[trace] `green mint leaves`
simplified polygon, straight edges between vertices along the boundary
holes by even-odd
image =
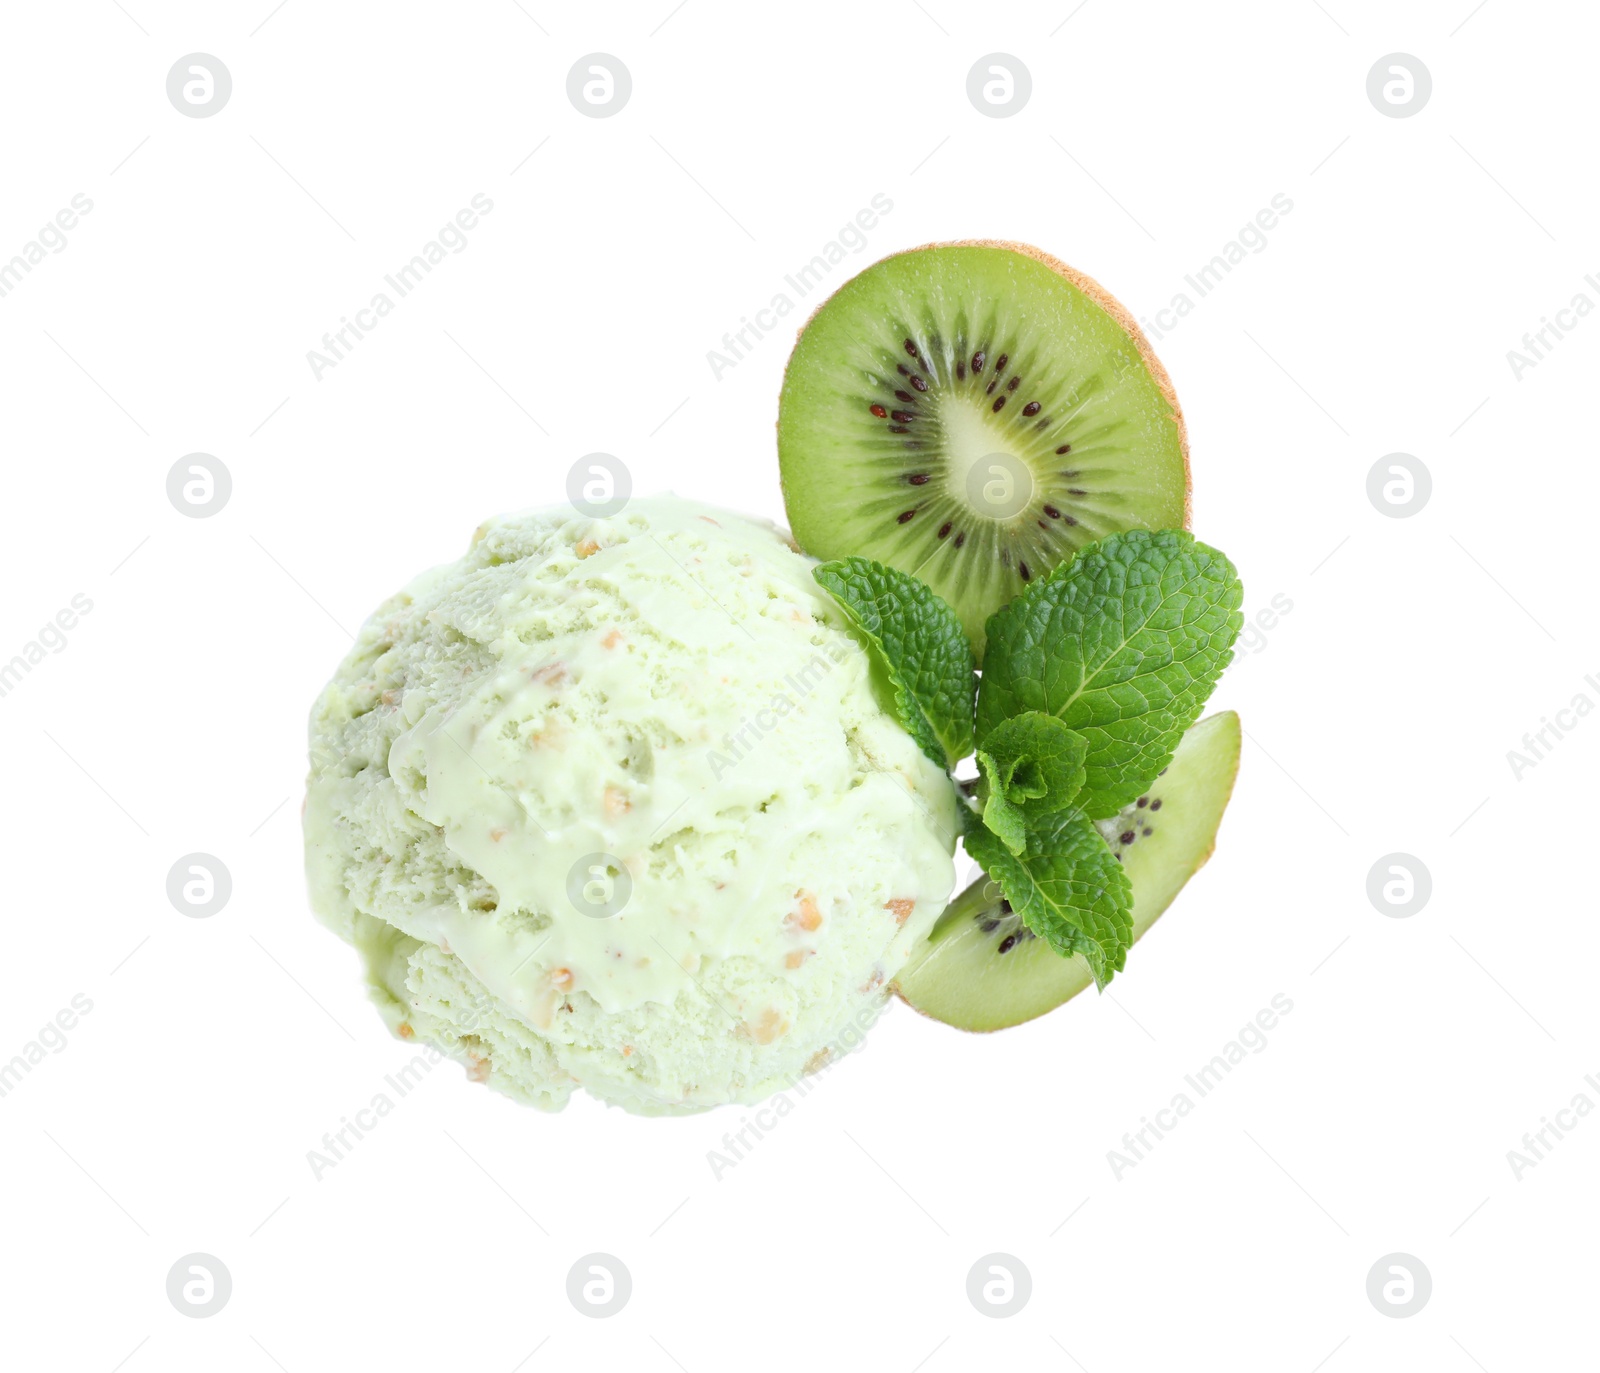
[[[1086,780],[1076,802],[1090,818],[1108,817],[1142,793],[1170,759],[1184,731],[1196,720],[1224,667],[1241,624],[1242,588],[1227,557],[1179,531],[1132,531],[1113,535],[1081,551],[1074,560],[1003,607],[988,621],[988,650],[978,701],[978,739],[1005,720],[1029,710],[1051,714],[1087,740]]]
[[[1027,828],[1024,851],[1015,855],[997,835],[974,825],[966,837],[968,851],[998,883],[1010,904],[1031,931],[1043,938],[1062,956],[1082,955],[1101,990],[1122,967],[1133,937],[1132,891],[1126,874],[1091,821],[1071,809],[1041,817]]]
[[[1024,851],[1027,820],[1065,808],[1079,792],[1085,780],[1086,740],[1052,715],[1031,710],[1004,720],[984,738],[976,756],[986,788],[982,819],[1005,843],[1014,856]]]
[[[972,751],[975,662],[969,641],[954,611],[928,585],[901,571],[859,556],[817,565],[813,578],[834,597],[877,650],[892,687],[900,721],[933,762],[948,770]]]
[[[1182,531],[1126,531],[1092,544],[990,617],[982,681],[954,610],[914,576],[857,556],[815,567],[816,581],[834,597],[875,650],[875,662],[887,675],[899,719],[930,759],[949,771],[976,746],[979,781],[964,785],[967,850],[995,880],[1026,926],[1064,956],[1081,955],[1101,988],[1121,969],[1132,938],[1132,894],[1126,875],[1094,824],[1142,795],[1168,762],[1228,663],[1241,625],[1242,587],[1228,558]]]

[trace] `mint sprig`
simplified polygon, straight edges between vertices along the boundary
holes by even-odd
[[[978,781],[963,785],[966,848],[996,882],[1027,927],[1063,956],[1082,956],[1101,988],[1121,969],[1132,938],[1132,895],[1126,874],[1092,821],[1113,815],[1145,791],[1168,762],[1228,663],[1241,625],[1242,587],[1228,558],[1182,531],[1127,531],[1092,544],[990,617],[982,681],[956,613],[925,584],[895,569],[859,556],[822,564],[813,571],[868,642],[890,686],[897,717],[930,758],[949,771],[977,745]]]
[[[1184,731],[1194,722],[1227,662],[1241,625],[1242,587],[1228,558],[1181,531],[1127,531],[1092,544],[1047,579],[1035,583],[989,619],[985,667],[977,701],[978,736],[983,738],[1002,721],[1029,710],[1050,713],[1087,740],[1086,780],[1075,802],[1093,819],[1111,816],[1143,792],[1170,760]]]
[[[900,722],[935,763],[948,770],[972,751],[976,659],[955,611],[927,585],[909,574],[860,556],[823,563],[812,570],[815,580],[832,595],[872,644],[892,686]]]

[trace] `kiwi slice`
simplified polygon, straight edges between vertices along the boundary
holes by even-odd
[[[913,1009],[963,1030],[988,1031],[1016,1025],[1046,1013],[1093,984],[1092,976],[1081,958],[1064,959],[1026,928],[989,879],[981,878],[953,901],[895,982],[894,989]],[[1240,745],[1240,718],[1232,711],[1210,715],[1189,729],[1169,765],[1145,794],[1115,817],[1096,822],[1127,871],[1133,890],[1134,940],[1144,934],[1213,851],[1217,830],[1237,773]]]
[[[932,245],[891,256],[855,276],[822,305],[803,330],[787,367],[780,400],[779,453],[785,503],[795,539],[821,560],[859,554],[915,574],[955,607],[981,660],[986,618],[1023,588],[1090,542],[1128,528],[1183,528],[1189,523],[1189,475],[1185,426],[1170,379],[1128,311],[1097,283],[1034,247],[976,240]]]

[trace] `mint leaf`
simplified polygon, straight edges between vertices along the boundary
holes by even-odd
[[[967,637],[954,610],[922,581],[901,571],[859,556],[821,564],[812,570],[816,581],[834,597],[878,651],[895,692],[897,711],[902,724],[934,762],[947,770],[972,751],[975,660]]]
[[[1026,821],[1020,806],[1008,793],[1000,768],[992,756],[980,749],[975,756],[986,783],[982,814],[983,824],[999,837],[1013,855],[1020,854],[1025,846]]]
[[[1047,579],[1036,583],[990,618],[984,670],[977,705],[978,738],[986,739],[1002,720],[1028,711],[1051,713],[1087,740],[1086,780],[1075,804],[1093,819],[1107,817],[1138,797],[1169,762],[1182,734],[1196,719],[1228,660],[1241,623],[1242,587],[1228,558],[1181,531],[1127,531],[1089,545]]]
[[[1083,785],[1087,741],[1055,716],[1036,711],[1027,711],[1002,721],[981,739],[979,758],[989,758],[1010,802],[1043,813],[1066,808]]]
[[[1082,955],[1100,989],[1124,966],[1126,952],[1133,939],[1132,894],[1128,877],[1094,824],[1074,808],[1048,814],[1027,828],[1023,852],[1013,855],[998,835],[975,826],[966,834],[966,848],[998,884],[1024,924],[1062,956]]]
[[[983,822],[1000,836],[1014,855],[1023,850],[1023,831],[1030,817],[1061,810],[1070,805],[1084,783],[1087,741],[1052,715],[1031,711],[1004,720],[983,739],[976,756],[986,782]]]

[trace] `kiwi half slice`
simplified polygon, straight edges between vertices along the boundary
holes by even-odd
[[[1033,247],[991,240],[929,245],[892,256],[856,275],[823,304],[802,331],[785,373],[777,428],[784,500],[795,539],[821,560],[859,554],[917,575],[955,607],[981,660],[987,617],[1086,543],[1128,528],[1184,528],[1190,515],[1186,428],[1170,379],[1129,312],[1096,282]]]
[[[913,1009],[963,1030],[990,1031],[1015,1025],[1047,1013],[1094,983],[1082,958],[1064,959],[1027,929],[988,878],[980,878],[952,903],[894,982],[894,989]],[[1211,854],[1221,817],[1232,791],[1239,761],[1240,723],[1232,711],[1205,717],[1186,733],[1171,762],[1146,793],[1115,817],[1096,822],[1127,872],[1133,890],[1133,938],[1138,941]]]

